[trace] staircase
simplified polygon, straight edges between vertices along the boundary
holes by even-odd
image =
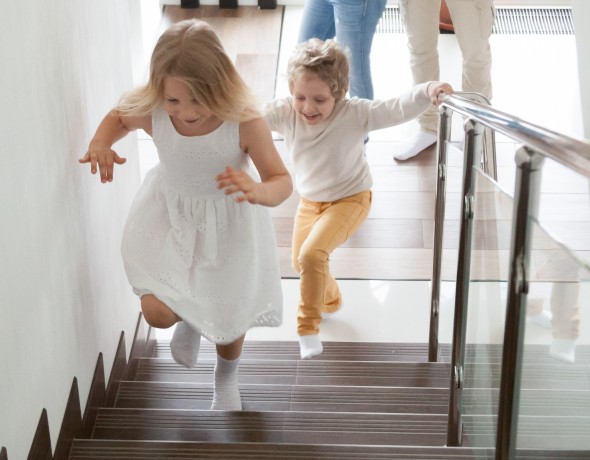
[[[245,342],[240,369],[240,386],[243,404],[243,412],[210,411],[215,350],[212,344],[203,340],[198,366],[188,370],[172,361],[168,342],[156,342],[148,347],[144,356],[131,363],[131,379],[121,382],[113,407],[104,407],[99,410],[90,439],[74,439],[69,459],[284,459],[494,459],[494,444],[496,392],[499,364],[487,376],[475,367],[466,379],[464,430],[464,447],[445,447],[450,372],[448,349],[442,349],[442,363],[427,363],[427,344],[354,343],[326,342],[322,356],[312,360],[300,360],[296,342]],[[527,418],[524,441],[532,449],[518,452],[518,459],[537,459],[590,458],[589,451],[567,451],[574,439],[587,437],[590,429],[587,417],[572,415],[563,392],[575,392],[579,414],[588,413],[590,391],[576,389],[587,384],[587,364],[571,375],[566,390],[534,387],[523,392],[523,399],[531,399],[524,411]],[[566,429],[570,430],[559,451],[544,451],[536,448],[534,439],[549,439],[546,448],[551,447]],[[567,417],[568,423],[557,426],[546,419],[548,414]],[[499,359],[501,353],[491,347],[487,354],[488,359]],[[588,352],[584,357],[590,363]]]

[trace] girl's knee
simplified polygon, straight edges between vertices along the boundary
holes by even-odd
[[[151,294],[148,294],[141,297],[141,307],[144,318],[150,326],[160,328],[168,328],[170,327],[180,320],[180,319],[168,306]]]
[[[240,357],[241,355],[243,344],[245,338],[245,334],[233,342],[224,345],[218,344],[216,346],[216,350],[218,355],[227,360],[234,360]]]

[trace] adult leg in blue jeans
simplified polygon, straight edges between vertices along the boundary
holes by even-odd
[[[336,38],[339,44],[350,52],[350,83],[349,92],[351,97],[358,97],[368,99],[374,98],[370,60],[370,56],[374,33],[385,8],[387,0],[307,0],[304,8],[298,41],[302,42],[312,38],[318,38],[323,40]]]

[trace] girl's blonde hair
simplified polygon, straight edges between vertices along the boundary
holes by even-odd
[[[335,41],[331,39],[324,41],[314,38],[309,40],[298,45],[291,56],[288,65],[288,78],[289,88],[292,94],[295,79],[303,71],[310,71],[314,73],[329,86],[331,93],[335,98],[337,102],[345,97],[348,90],[349,82],[349,67],[348,58],[346,54]]]
[[[209,109],[217,117],[223,120],[238,121],[247,121],[259,116],[255,108],[254,98],[225,51],[217,35],[207,23],[194,19],[189,19],[174,24],[163,33],[156,44],[151,58],[149,79],[147,84],[123,95],[120,101],[118,109],[125,114],[139,116],[149,115],[154,109],[162,105],[164,98],[164,81],[167,77],[176,78],[187,84],[195,100]]]

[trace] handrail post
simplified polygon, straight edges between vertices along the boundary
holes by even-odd
[[[440,291],[442,257],[443,241],[443,229],[445,213],[447,161],[447,141],[450,141],[451,131],[452,109],[443,106],[439,108],[439,120],[437,150],[437,178],[435,203],[434,230],[433,261],[433,268],[431,292],[431,307],[429,331],[429,343],[428,358],[429,362],[437,362],[439,357],[439,343],[438,339]]]
[[[497,161],[495,141],[495,131],[488,127],[485,128],[484,143],[481,159],[481,167],[484,172],[496,181],[498,180],[497,173]],[[484,105],[491,106],[490,100],[484,94],[473,92],[456,92],[455,95]]]
[[[498,179],[497,164],[497,160],[495,144],[495,131],[491,129],[487,128],[485,136],[485,142],[482,157],[482,169],[497,182]]]
[[[539,207],[541,172],[544,157],[523,146],[516,153],[517,174],[515,181],[515,188],[512,235],[510,253],[510,265],[508,281],[508,290],[502,364],[497,425],[496,451],[495,460],[510,460],[515,457],[519,409],[526,308],[529,278],[529,266],[532,226],[531,217],[536,217]]]
[[[461,220],[459,248],[458,254],[452,350],[450,392],[447,433],[447,446],[460,446],[462,442],[462,400],[463,378],[468,302],[468,296],[470,280],[471,252],[471,245],[474,210],[475,175],[474,168],[479,167],[483,146],[483,140],[484,126],[469,118],[465,123],[465,144],[466,148],[464,158],[462,194]]]

